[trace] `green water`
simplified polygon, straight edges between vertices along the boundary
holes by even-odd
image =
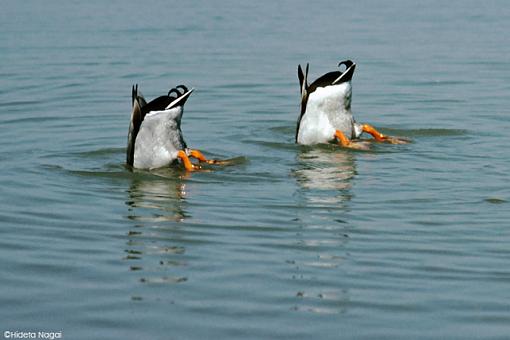
[[[239,2],[154,2],[117,1],[5,1],[0,12],[0,164],[0,331],[62,331],[63,339],[350,339],[428,339],[507,338],[510,333],[509,167],[510,9],[506,2],[432,1],[416,4],[399,0],[384,2],[285,1]],[[414,140],[408,145],[373,145],[370,151],[348,151],[332,145],[304,147],[293,144],[299,105],[298,64],[309,62],[311,79],[331,70],[344,58],[358,63],[353,81],[353,110],[357,120]],[[233,158],[233,165],[187,174],[180,168],[130,172],[124,165],[132,86],[136,82],[150,99],[181,83],[196,89],[186,105],[182,126],[187,144],[213,158]]]

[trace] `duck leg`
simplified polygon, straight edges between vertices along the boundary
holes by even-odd
[[[190,160],[188,156],[184,150],[180,150],[177,155],[178,158],[180,158],[184,166],[187,171],[193,171],[201,169],[202,168],[198,165],[193,164]]]
[[[362,127],[362,131],[367,133],[373,136],[375,140],[379,142],[383,142],[393,144],[405,144],[409,143],[409,140],[402,138],[390,136],[385,135],[381,133],[372,126],[368,124],[363,124]]]
[[[366,143],[353,141],[348,139],[341,130],[336,130],[335,133],[334,137],[338,140],[339,144],[343,147],[360,150],[368,150],[368,146]]]
[[[198,150],[191,149],[189,152],[190,157],[191,157],[195,158],[201,162],[204,162],[208,164],[225,164],[225,161],[218,160],[214,160],[208,159]]]

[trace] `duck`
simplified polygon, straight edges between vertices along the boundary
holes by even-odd
[[[200,164],[194,164],[189,158],[196,158],[199,163],[216,164],[220,161],[207,159],[201,151],[188,148],[181,129],[181,122],[185,104],[195,89],[189,89],[183,85],[179,85],[173,88],[165,95],[157,97],[148,103],[135,83],[132,87],[132,109],[128,135],[126,162],[129,167],[148,170],[169,166],[180,162],[188,172],[201,169]]]
[[[357,149],[368,149],[367,143],[359,140],[363,133],[368,133],[378,142],[382,142],[394,144],[403,144],[408,142],[406,139],[384,135],[371,125],[357,123],[353,116],[351,108],[352,96],[352,78],[357,65],[352,60],[343,60],[337,65],[346,69],[342,71],[338,70],[326,73],[308,85],[309,64],[307,63],[305,71],[298,64],[298,77],[300,85],[301,101],[301,110],[298,118],[295,138],[295,142],[299,144],[308,145],[323,143],[338,142],[342,147]]]

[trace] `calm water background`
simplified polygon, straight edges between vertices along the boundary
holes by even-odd
[[[506,1],[426,1],[415,4],[407,1],[221,1],[3,1],[0,13],[0,267],[0,326],[3,330],[62,331],[65,339],[144,339],[253,338],[309,339],[366,338],[482,339],[510,337],[510,198],[509,179],[510,7]],[[299,147],[293,143],[299,101],[296,65],[311,62],[311,79],[334,69],[339,61],[349,58],[356,62],[353,108],[358,121],[370,123],[389,133],[413,138],[414,143],[402,146],[374,145],[370,152],[350,152],[334,146]],[[131,173],[124,165],[132,83],[137,83],[150,99],[181,83],[197,89],[186,105],[183,128],[188,144],[215,158],[236,158],[235,165],[188,175],[179,169]]]

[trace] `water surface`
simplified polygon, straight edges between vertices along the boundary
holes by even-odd
[[[6,1],[0,14],[0,145],[0,255],[1,259],[0,310],[1,330],[62,331],[65,339],[118,339],[279,338],[286,339],[507,338],[510,333],[509,166],[509,108],[510,75],[509,6],[504,1],[429,1],[418,5],[399,0],[386,2],[280,1],[214,3],[203,1],[169,3],[157,0],[143,3],[132,1]],[[333,145],[303,147],[293,144],[299,106],[297,64],[311,63],[310,78],[318,77],[346,58],[355,61],[353,109],[358,121],[375,125],[385,132],[414,139],[410,145],[373,145],[370,152],[344,151]],[[155,97],[182,83],[196,90],[184,108],[183,128],[188,144],[211,157],[236,159],[233,165],[190,174],[178,168],[131,172],[124,166],[131,88],[137,82],[147,97]]]

